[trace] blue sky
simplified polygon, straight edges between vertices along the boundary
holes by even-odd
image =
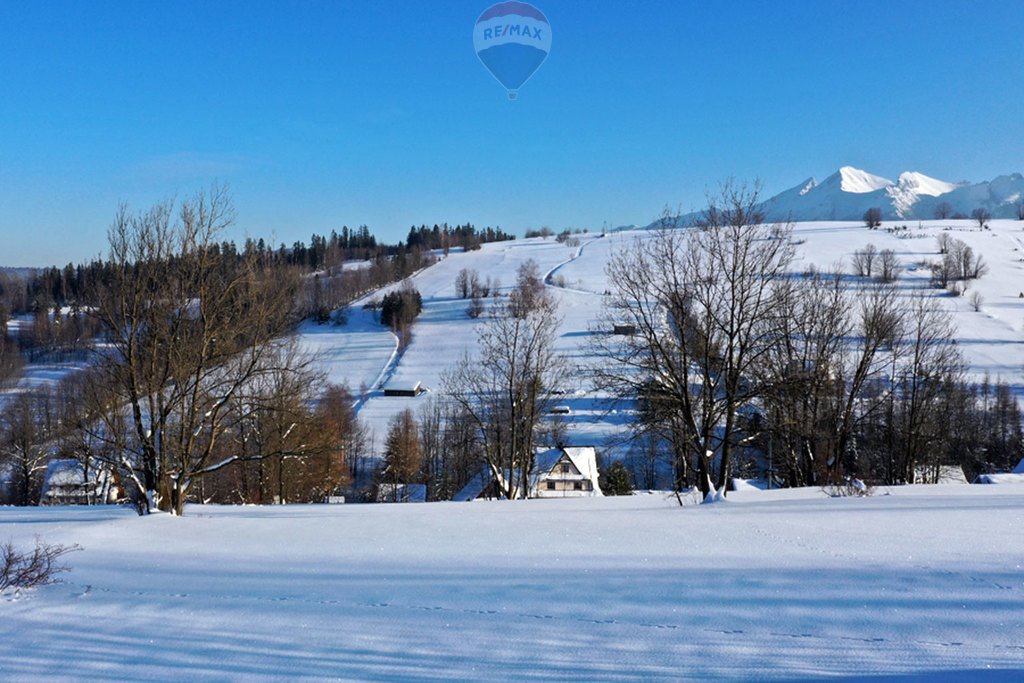
[[[761,179],[769,195],[848,163],[888,177],[913,169],[948,180],[981,180],[1024,169],[1021,36],[1024,2],[943,2],[577,2],[537,0],[552,24],[553,45],[548,60],[512,103],[472,52],[472,23],[491,2],[388,0],[369,2],[40,2],[0,0],[0,265],[41,265],[86,259],[105,252],[105,232],[120,200],[141,209],[163,198],[188,195],[216,180],[231,186],[239,217],[235,236],[271,236],[289,243],[313,232],[363,224],[387,239],[400,239],[413,223],[470,222],[515,230],[647,223],[666,206],[699,207],[706,190],[726,178]]]

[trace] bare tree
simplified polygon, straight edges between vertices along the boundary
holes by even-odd
[[[769,357],[761,370],[766,375],[762,381],[765,390],[764,401],[771,443],[761,443],[763,448],[773,447],[775,475],[790,486],[803,486],[816,483],[821,464],[832,455],[833,431],[827,426],[834,423],[834,397],[842,371],[845,346],[853,335],[854,322],[850,313],[853,298],[847,283],[840,273],[818,273],[790,283],[781,291],[779,308],[783,325]]]
[[[863,277],[873,277],[875,262],[878,254],[877,249],[873,244],[869,243],[863,249],[855,251],[852,259],[852,263],[854,274]]]
[[[902,267],[896,254],[892,249],[884,249],[879,254],[879,280],[884,283],[890,283],[896,281],[902,273]]]
[[[479,318],[485,311],[484,300],[480,296],[474,295],[471,299],[469,305],[466,310],[467,316],[473,319]]]
[[[948,287],[958,276],[958,270],[955,258],[947,252],[938,262],[932,263],[930,267],[931,273],[931,281],[933,286],[944,289]]]
[[[867,227],[873,229],[878,227],[881,225],[882,217],[882,210],[878,207],[871,207],[864,214],[863,219]]]
[[[757,369],[767,356],[778,333],[778,289],[793,255],[789,226],[765,225],[757,189],[727,184],[691,229],[682,230],[671,216],[664,216],[661,229],[614,256],[608,266],[609,281],[614,287],[604,318],[629,321],[637,333],[629,336],[594,335],[596,350],[605,360],[594,371],[596,382],[623,398],[639,397],[646,407],[646,421],[659,427],[673,445],[677,458],[694,461],[697,484],[704,493],[725,487],[731,472],[732,454],[742,436],[737,410],[757,395]],[[714,459],[719,459],[717,483],[712,483]]]
[[[969,302],[972,308],[976,312],[980,312],[984,302],[984,297],[979,291],[975,290],[971,294],[969,298]]]
[[[44,475],[53,451],[53,428],[55,421],[54,406],[50,396],[44,389],[29,393],[21,393],[12,397],[0,412],[0,454],[13,477],[12,503],[21,506],[38,504]]]
[[[950,242],[948,255],[952,258],[957,279],[963,280],[978,279],[987,273],[988,268],[980,254],[976,254],[970,246],[963,241],[954,239]]]
[[[942,220],[948,219],[953,215],[954,211],[953,207],[948,201],[943,201],[936,206],[934,212],[934,218]]]
[[[954,240],[948,232],[941,232],[936,237],[936,242],[939,254],[943,255],[948,254],[950,243]]]
[[[324,412],[312,409],[319,399],[329,399],[332,395],[318,396],[315,389],[323,384],[323,373],[314,364],[315,358],[302,352],[295,338],[273,343],[264,371],[254,374],[230,399],[224,426],[231,438],[222,440],[222,447],[199,473],[200,486],[211,475],[237,464],[243,471],[239,498],[248,503],[318,502],[344,482],[344,474],[337,462],[338,439],[344,434],[328,432]]]
[[[533,259],[529,259],[520,265],[517,271],[517,282],[509,296],[509,304],[508,313],[514,317],[526,317],[535,311],[554,306],[551,296],[546,290],[539,266]]]
[[[219,238],[235,217],[227,190],[216,188],[180,204],[176,215],[171,203],[160,203],[147,212],[133,215],[122,206],[110,230],[109,280],[99,284],[93,313],[104,329],[108,344],[98,366],[98,385],[105,393],[95,404],[98,420],[92,429],[119,453],[119,469],[140,498],[140,510],[149,510],[154,505],[181,515],[191,486],[213,465],[222,449],[221,441],[232,418],[231,400],[258,376],[279,370],[275,363],[280,360],[275,341],[293,326],[296,284],[280,277],[268,278],[256,255],[238,256],[219,250]]]
[[[469,273],[468,269],[463,268],[458,273],[455,280],[455,286],[456,294],[458,297],[463,299],[468,298],[469,292]]]
[[[519,282],[506,305],[492,307],[489,319],[478,328],[479,356],[466,355],[441,377],[444,391],[458,411],[473,424],[484,461],[496,477],[502,495],[509,499],[530,496],[529,477],[540,422],[552,403],[552,390],[560,385],[566,362],[553,350],[559,321],[556,302],[545,290],[535,263],[527,262],[520,270]]]
[[[824,462],[818,461],[817,468],[828,484],[840,482],[845,471],[852,467],[854,440],[854,433],[861,422],[869,418],[884,405],[884,395],[878,387],[888,377],[904,331],[904,312],[899,309],[897,291],[892,284],[877,284],[861,294],[855,302],[852,340],[842,346],[832,394],[828,427],[830,442]]]
[[[979,228],[985,228],[987,224],[992,218],[991,212],[983,207],[978,207],[972,211],[971,218],[978,223]]]
[[[944,437],[946,426],[935,419],[937,406],[950,386],[960,381],[963,373],[962,355],[955,343],[955,330],[950,314],[942,309],[932,297],[916,296],[905,318],[906,332],[901,345],[892,395],[896,401],[894,419],[898,440],[890,461],[888,480],[914,482],[917,468]]]

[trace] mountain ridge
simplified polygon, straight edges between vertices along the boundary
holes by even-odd
[[[1024,176],[1018,173],[999,176],[992,180],[977,183],[944,181],[916,171],[907,171],[900,174],[896,182],[851,166],[844,166],[819,183],[811,178],[766,200],[761,207],[770,220],[810,221],[815,220],[860,220],[869,208],[880,208],[884,220],[932,219],[938,217],[951,217],[958,214],[968,218],[975,209],[984,208],[995,218],[1017,218],[1019,205],[1024,199]],[[947,211],[938,211],[942,204],[948,204]]]
[[[914,171],[903,172],[893,181],[852,166],[843,166],[820,182],[811,177],[763,201],[758,207],[770,221],[860,221],[869,208],[881,209],[882,220],[930,220],[938,218],[970,217],[974,209],[986,209],[993,218],[1017,219],[1024,203],[1024,174],[1014,173],[997,176],[991,180],[974,183],[967,181],[949,182]],[[679,217],[685,222],[697,219],[701,212],[693,212]]]

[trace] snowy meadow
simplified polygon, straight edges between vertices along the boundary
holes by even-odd
[[[79,543],[85,549],[66,558],[73,568],[62,583],[2,598],[0,653],[4,679],[201,680],[311,678],[390,680],[571,680],[800,679],[842,676],[904,680],[1020,680],[1024,667],[1024,486],[938,485],[879,489],[873,497],[831,499],[816,489],[735,492],[725,504],[683,506],[659,493],[599,499],[376,506],[191,507],[184,519],[162,514],[141,518],[123,507],[2,510],[0,536],[24,544],[37,535],[50,542]]]

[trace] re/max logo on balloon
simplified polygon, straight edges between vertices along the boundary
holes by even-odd
[[[542,40],[542,31],[539,27],[514,24],[505,24],[507,25],[490,28],[483,29],[483,40],[487,41],[508,36],[523,36],[540,41]]]
[[[510,99],[516,99],[519,89],[536,71],[547,57],[551,46],[551,29],[546,16],[534,6],[513,0],[492,5],[479,16],[474,27],[474,47],[479,58],[486,68],[506,89]]]

